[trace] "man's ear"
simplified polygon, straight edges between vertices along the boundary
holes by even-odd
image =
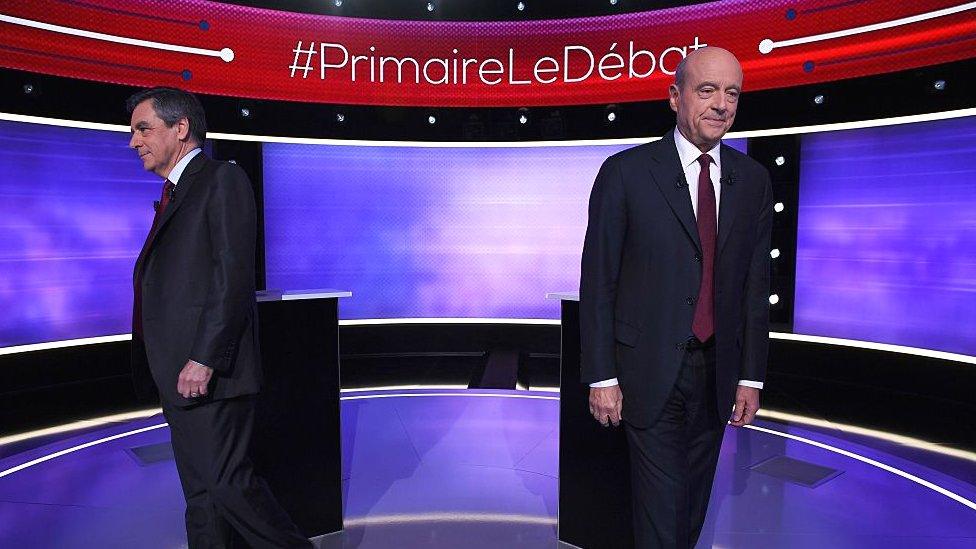
[[[190,133],[190,127],[188,119],[186,117],[182,117],[176,122],[177,130],[177,136],[180,141],[186,141],[189,137]]]
[[[679,90],[676,84],[669,85],[669,102],[671,109],[676,113],[678,109],[678,104]]]

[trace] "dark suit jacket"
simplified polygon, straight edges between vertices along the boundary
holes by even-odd
[[[589,220],[584,243],[580,296],[582,382],[589,383],[617,377],[623,393],[623,418],[642,428],[655,422],[676,380],[691,327],[701,279],[701,249],[694,212],[672,131],[661,140],[619,152],[605,161],[594,183],[589,205]],[[768,348],[769,251],[772,220],[772,192],[768,171],[754,160],[723,144],[720,149],[722,177],[715,269],[716,400],[720,415],[731,411],[738,379],[764,381]]]
[[[132,368],[137,388],[145,390],[149,371],[164,404],[186,406],[204,401],[230,398],[258,392],[261,380],[260,357],[258,342],[254,275],[255,271],[256,211],[252,188],[243,170],[234,164],[212,160],[201,152],[188,164],[162,217],[151,245],[141,253],[136,263],[134,276],[142,269],[142,293],[143,339],[133,338]],[[178,374],[190,358],[215,370],[206,399],[184,399],[177,391]]]

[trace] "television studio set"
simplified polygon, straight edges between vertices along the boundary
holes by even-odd
[[[949,0],[0,0],[0,549],[210,548],[959,549],[976,547],[976,2]]]

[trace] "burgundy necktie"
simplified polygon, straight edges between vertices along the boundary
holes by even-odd
[[[175,187],[173,183],[167,179],[164,183],[160,200],[157,205],[152,225],[146,240],[140,256],[144,255],[153,241],[157,228],[159,222],[169,203]],[[140,265],[136,272],[134,287],[133,333],[137,336],[141,338],[143,333],[142,328],[142,297],[141,292],[142,272],[143,270]]]
[[[702,342],[707,341],[714,333],[714,266],[717,229],[716,203],[714,189],[710,176],[710,164],[713,158],[707,154],[702,154],[698,159],[701,169],[698,181],[698,193],[697,226],[702,248],[702,274],[698,298],[696,304],[692,329],[694,335]]]

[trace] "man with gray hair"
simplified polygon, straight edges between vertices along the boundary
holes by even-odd
[[[676,128],[657,141],[620,152],[605,161],[593,186],[583,253],[580,298],[582,380],[590,386],[589,411],[604,427],[624,423],[630,450],[635,542],[638,548],[694,548],[703,525],[725,425],[742,426],[751,422],[759,408],[759,393],[765,377],[768,340],[769,247],[772,222],[772,193],[769,172],[755,161],[720,142],[734,121],[742,84],[742,69],[734,56],[722,48],[708,47],[691,52],[679,65],[670,93],[670,105],[677,115]]]
[[[187,505],[185,514],[188,542],[191,549],[232,546],[235,533],[252,547],[311,547],[257,475],[247,454],[254,421],[255,398],[261,383],[255,293],[256,209],[252,187],[245,173],[237,165],[211,160],[201,150],[207,133],[204,110],[195,96],[174,88],[153,88],[136,93],[126,102],[131,118],[131,145],[147,169],[165,180],[152,225],[134,269],[132,363],[134,379],[140,392],[155,389],[161,400]]]

